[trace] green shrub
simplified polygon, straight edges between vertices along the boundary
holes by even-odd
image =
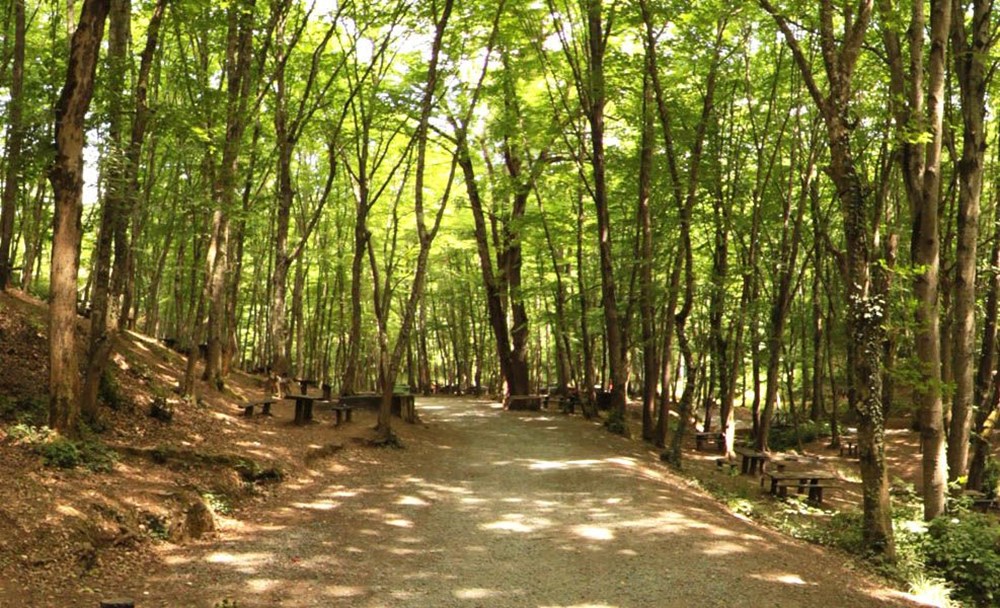
[[[52,433],[51,429],[46,426],[35,426],[23,423],[20,423],[8,429],[8,435],[14,442],[22,442],[30,445],[34,445],[44,443],[51,437]]]
[[[166,518],[152,513],[145,513],[142,517],[142,526],[149,535],[151,537],[156,540],[165,541],[169,539],[169,523]]]
[[[65,438],[59,437],[51,441],[43,444],[39,446],[38,450],[43,459],[44,465],[67,469],[71,469],[77,467],[81,462],[81,454],[75,442]]]
[[[109,408],[116,411],[126,408],[129,404],[121,389],[120,382],[109,367],[101,375],[98,392],[98,399]]]
[[[91,440],[75,441],[61,437],[57,437],[49,441],[39,444],[35,449],[43,457],[43,463],[47,466],[69,469],[83,466],[94,472],[111,472],[118,455],[98,441]]]
[[[612,411],[604,422],[605,427],[609,432],[620,435],[628,435],[628,430],[627,425],[624,417],[622,413],[618,411]]]
[[[48,421],[48,399],[44,396],[33,396],[14,399],[4,396],[0,396],[0,419],[13,421],[33,426],[42,426]]]
[[[1000,461],[990,456],[987,460],[983,476],[983,485],[982,490],[988,497],[997,497],[998,485],[1000,483]]]
[[[798,447],[800,436],[802,443],[810,443],[822,437],[830,435],[829,424],[824,421],[816,422],[807,420],[799,423],[797,437],[795,426],[787,426],[772,428],[768,438],[768,445],[772,450],[781,451]]]
[[[213,513],[224,515],[228,515],[232,514],[232,504],[228,496],[223,493],[209,492],[202,493],[202,497],[205,502]]]
[[[81,456],[81,462],[85,467],[94,472],[110,472],[118,458],[118,454],[100,442],[93,440],[87,440],[78,443],[77,446]]]
[[[944,517],[938,518],[930,523],[926,544],[927,565],[952,584],[958,597],[967,599],[984,606],[995,605],[1000,595],[1000,528],[994,519],[982,514],[970,513],[960,519]]]

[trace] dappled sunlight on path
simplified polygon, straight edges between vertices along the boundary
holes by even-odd
[[[208,597],[237,599],[241,608],[264,606],[356,606],[360,607],[517,606],[545,608],[616,608],[657,606],[904,606],[845,570],[842,559],[740,520],[663,469],[641,446],[610,435],[581,419],[541,414],[511,414],[486,401],[443,399],[417,405],[429,430],[413,432],[405,450],[382,452],[376,460],[367,449],[349,448],[330,460],[325,483],[297,493],[281,504],[261,507],[248,522],[230,528],[216,542],[166,551],[164,569],[146,582],[146,605],[206,605],[180,601],[188,591],[197,603]],[[193,581],[212,580],[210,588],[192,589]]]

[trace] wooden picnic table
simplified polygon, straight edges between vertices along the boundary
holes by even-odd
[[[848,457],[858,457],[858,451],[857,436],[852,434],[842,435],[839,437],[840,447],[840,456],[845,456],[845,452]]]
[[[707,446],[705,445],[713,442],[717,451],[722,452],[725,450],[725,438],[723,434],[719,432],[703,432],[699,431],[694,433],[696,444],[696,451],[702,451]]]
[[[543,395],[509,395],[506,400],[506,409],[513,411],[520,410],[538,411],[542,408]]]
[[[273,397],[269,397],[261,400],[243,403],[241,406],[244,412],[244,417],[252,417],[256,406],[261,406],[261,415],[267,416],[271,416],[271,406],[279,400]]]
[[[302,394],[304,395],[308,394],[308,390],[309,386],[316,386],[317,382],[312,379],[300,378],[296,378],[295,381],[299,383],[300,389]]]
[[[830,486],[830,484],[838,479],[835,475],[825,471],[807,471],[779,472],[764,472],[761,481],[762,486],[767,477],[770,481],[770,494],[780,497],[786,497],[788,488],[795,487],[800,494],[808,490],[808,501],[818,504],[822,504],[823,489]]]
[[[313,420],[313,406],[314,402],[323,400],[323,396],[312,396],[304,394],[290,394],[285,396],[286,399],[295,401],[295,414],[294,423],[297,425],[307,424]]]
[[[745,475],[750,475],[763,473],[765,463],[771,458],[768,453],[745,447],[735,447],[734,452],[741,456],[741,473]]]

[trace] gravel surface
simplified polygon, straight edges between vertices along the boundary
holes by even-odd
[[[399,428],[406,450],[350,447],[319,463],[301,479],[286,480],[289,489],[278,502],[249,515],[248,521],[228,524],[214,541],[164,550],[165,567],[131,589],[140,606],[213,606],[224,597],[237,601],[239,608],[271,606],[624,608],[629,607],[807,607],[911,606],[900,594],[881,588],[850,569],[845,557],[782,536],[734,516],[716,502],[669,473],[641,444],[614,436],[575,416],[504,412],[486,401],[448,398],[417,401],[424,425]],[[353,424],[368,424],[363,416]]]

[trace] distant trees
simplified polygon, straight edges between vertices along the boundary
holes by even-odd
[[[727,453],[740,441],[771,448],[783,422],[837,435],[844,424],[859,428],[866,542],[873,551],[892,556],[884,428],[888,416],[915,415],[923,432],[926,517],[943,512],[947,479],[981,487],[998,412],[996,236],[997,201],[990,70],[996,21],[988,0],[818,2],[811,5],[761,0],[750,7],[662,0],[517,3],[390,0],[375,3],[236,0],[228,4],[96,1],[68,6],[8,0],[1,95],[4,189],[0,203],[0,284],[50,298],[52,319],[52,425],[71,434],[81,413],[100,417],[99,387],[121,329],[135,327],[177,342],[190,359],[181,392],[194,397],[203,381],[221,388],[231,366],[323,380],[343,393],[374,390],[389,396],[394,385],[529,394],[551,385],[579,393],[588,417],[610,403],[609,428],[628,431],[628,389],[642,400],[642,434],[678,466],[690,424],[723,433]],[[84,367],[71,348],[77,308],[91,317]],[[106,60],[98,59],[106,13],[111,13]],[[389,410],[383,411],[380,438],[391,439]],[[50,84],[68,74],[62,96]],[[736,435],[745,416],[750,438]]]

